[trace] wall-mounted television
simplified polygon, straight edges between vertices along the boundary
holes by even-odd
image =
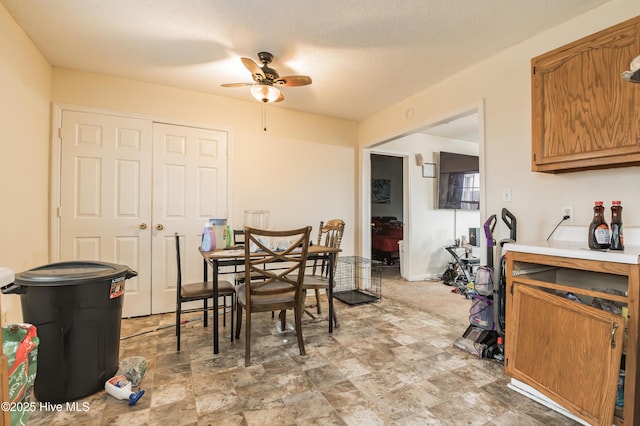
[[[480,189],[479,160],[479,156],[447,152],[440,151],[439,156],[438,195],[438,209],[479,210]]]

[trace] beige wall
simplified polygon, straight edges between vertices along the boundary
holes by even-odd
[[[574,205],[575,225],[586,225],[591,221],[593,201],[599,198],[608,204],[615,199],[622,200],[624,208],[623,218],[625,226],[640,226],[640,199],[637,195],[640,184],[640,168],[634,167],[553,175],[530,172],[531,149],[530,98],[530,58],[640,14],[640,3],[636,0],[614,0],[602,6],[482,62],[363,121],[360,125],[359,145],[366,147],[442,119],[451,112],[484,99],[485,119],[486,214],[499,213],[502,207],[506,207],[517,217],[519,242],[543,241],[562,216],[562,207]],[[501,189],[508,186],[512,188],[512,203],[502,203]],[[508,229],[501,223],[496,227],[497,239],[508,238]],[[414,108],[415,113],[410,121],[404,116],[408,108]],[[639,90],[631,85],[629,90]]]
[[[62,69],[52,69],[4,9],[0,5],[0,114],[2,196],[0,264],[18,271],[49,262],[48,237],[50,158],[49,140],[50,102],[135,113],[186,124],[196,124],[229,130],[232,144],[232,163],[233,223],[241,224],[243,209],[265,208],[272,211],[272,224],[278,227],[318,222],[331,216],[341,216],[348,222],[345,249],[351,253],[359,236],[359,225],[356,221],[360,188],[354,183],[359,175],[359,152],[354,152],[353,145],[370,146],[437,121],[466,106],[484,100],[485,109],[486,211],[490,214],[506,206],[518,217],[520,241],[542,240],[561,216],[562,206],[575,205],[576,226],[590,222],[593,199],[621,199],[625,208],[625,226],[638,226],[640,222],[640,200],[636,195],[640,180],[638,167],[556,175],[530,173],[530,89],[529,66],[531,57],[640,14],[640,3],[636,0],[614,0],[598,8],[497,55],[358,123],[287,110],[282,105],[267,108],[268,132],[260,130],[260,104],[222,98],[207,94]],[[2,297],[3,309],[11,307],[10,319],[19,308],[15,297]],[[512,186],[513,203],[501,202],[501,187]],[[404,114],[409,107],[416,111],[409,121]],[[305,179],[290,178],[305,174]]]
[[[244,209],[265,209],[270,211],[270,226],[280,228],[310,224],[316,227],[320,221],[336,217],[343,218],[348,225],[345,231],[344,250],[351,254],[354,244],[355,203],[352,198],[355,191],[355,146],[357,138],[357,123],[328,117],[298,112],[278,106],[267,106],[267,132],[263,131],[261,125],[261,104],[251,101],[238,101],[202,93],[83,72],[54,68],[53,73],[52,100],[57,105],[75,105],[145,115],[155,119],[184,124],[197,125],[229,131],[231,151],[230,167],[231,179],[231,191],[230,225],[241,228]]]
[[[207,94],[64,69],[52,69],[2,6],[0,6],[0,91],[3,95],[0,104],[0,131],[2,150],[0,169],[3,179],[1,225],[3,240],[0,265],[18,272],[49,262],[50,172],[50,140],[51,104],[88,107],[100,111],[117,111],[141,115],[164,121],[229,130],[231,151],[231,225],[241,227],[244,209],[267,209],[271,211],[271,226],[279,228],[310,224],[314,226],[314,240],[319,221],[335,217],[343,218],[347,224],[343,246],[346,254],[353,254],[355,222],[355,147],[357,140],[357,123],[345,120],[293,111],[280,106],[268,106],[267,111],[268,132],[263,132],[261,125],[261,105],[256,102],[232,100]],[[15,321],[21,320],[18,296],[2,296],[2,307],[9,310],[8,320]]]
[[[0,204],[0,267],[8,267],[16,272],[48,262],[48,211],[49,189],[49,105],[51,81],[51,67],[9,15],[4,7],[0,6],[0,97]],[[17,296],[2,296],[1,301],[3,310],[10,311],[8,320],[18,320],[20,316],[20,304]]]

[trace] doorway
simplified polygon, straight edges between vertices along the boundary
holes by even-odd
[[[372,216],[371,203],[371,172],[372,156],[382,152],[387,155],[399,155],[404,157],[406,166],[404,185],[405,203],[403,226],[404,230],[403,246],[404,278],[411,281],[436,279],[441,275],[450,259],[443,247],[455,241],[455,233],[468,234],[468,228],[480,226],[481,218],[486,216],[485,208],[484,129],[484,118],[483,101],[474,104],[437,119],[422,124],[404,134],[363,149],[362,160],[362,254],[371,256],[370,220]],[[480,210],[471,213],[437,209],[438,177],[427,177],[418,163],[435,163],[436,175],[440,151],[456,151],[478,155],[480,172]],[[478,248],[478,255],[482,257],[482,250]]]
[[[381,262],[386,265],[400,265],[400,243],[403,239],[404,201],[403,191],[404,183],[403,158],[395,155],[387,155],[380,153],[371,153],[371,251],[372,259]]]

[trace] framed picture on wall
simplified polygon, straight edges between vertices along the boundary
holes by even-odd
[[[372,179],[371,185],[372,195],[371,193],[372,203],[379,204],[390,204],[390,179]]]

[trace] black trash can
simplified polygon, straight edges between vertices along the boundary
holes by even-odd
[[[95,261],[70,261],[46,265],[16,274],[14,283],[2,288],[3,294],[20,294],[24,322],[35,325],[40,343],[38,350],[37,371],[34,387],[34,395],[40,401],[59,403],[79,399],[104,389],[104,383],[116,373],[118,368],[121,320],[125,281],[138,275],[127,266]]]

